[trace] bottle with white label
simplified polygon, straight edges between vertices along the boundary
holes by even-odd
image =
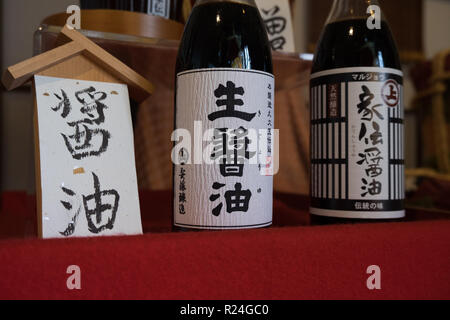
[[[176,68],[175,118],[174,147],[171,158],[174,163],[173,184],[173,220],[175,228],[219,230],[261,228],[272,224],[273,177],[271,173],[272,141],[274,122],[274,82],[271,53],[266,31],[254,0],[198,0],[195,5],[185,28],[179,50]]]
[[[310,82],[311,124],[311,209],[313,222],[323,223],[353,221],[361,219],[366,221],[370,220],[399,219],[404,217],[404,141],[403,76],[397,49],[390,30],[377,2],[372,0],[334,0],[331,12],[316,50]]]

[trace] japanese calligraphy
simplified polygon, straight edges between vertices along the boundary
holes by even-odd
[[[250,190],[242,190],[242,183],[235,183],[235,190],[230,190],[225,192],[226,211],[229,213],[238,212],[247,212],[249,209],[249,204],[252,194]],[[216,217],[220,215],[223,207],[223,202],[221,202],[213,209],[212,214]],[[214,182],[213,189],[217,191],[226,186],[225,184],[215,183]],[[214,202],[220,198],[220,194],[217,193],[210,196],[210,201]]]
[[[273,50],[283,50],[284,46],[286,43],[286,38],[282,34],[286,27],[286,18],[277,14],[281,13],[280,12],[280,6],[276,5],[268,10],[262,9],[262,11],[268,35],[271,37],[270,43]]]
[[[380,104],[372,105],[372,101],[374,96],[367,86],[363,85],[361,88],[362,92],[359,96],[360,103],[357,105],[358,113],[361,118],[361,123],[360,127],[359,140],[364,142],[368,147],[361,153],[359,155],[360,160],[356,164],[360,166],[365,166],[365,170],[366,176],[373,179],[371,182],[364,178],[361,180],[363,184],[361,188],[362,192],[361,196],[365,197],[369,194],[373,196],[381,194],[382,190],[382,186],[381,182],[374,179],[383,173],[383,169],[381,163],[384,159],[381,155],[381,151],[375,146],[383,144],[383,136],[380,130],[380,126],[377,121],[385,119],[378,110],[378,108],[383,106]],[[373,131],[369,135],[368,128],[368,124],[372,127]]]
[[[214,160],[221,159],[220,166],[221,175],[225,177],[230,176],[243,177],[244,159],[251,159],[257,152],[250,152],[248,148],[251,141],[248,137],[248,132],[245,128],[241,127],[232,131],[225,128],[221,129],[215,129],[214,139],[213,137],[214,149],[210,159]]]
[[[62,200],[60,201],[62,205],[66,211],[70,221],[65,231],[59,233],[66,237],[73,235],[77,222],[78,217],[81,211],[81,204],[76,197],[76,193],[72,190],[65,187],[61,187],[61,189],[68,198],[67,200]]]
[[[236,95],[243,96],[245,92],[243,87],[237,87],[232,81],[228,81],[225,88],[221,83],[219,86],[214,92],[215,98],[220,98],[224,97],[224,99],[218,99],[216,102],[217,107],[226,106],[226,109],[221,111],[211,113],[208,117],[209,120],[212,121],[222,118],[232,117],[241,119],[249,122],[255,117],[256,113],[251,114],[240,111],[235,110],[236,106],[243,106],[244,104],[243,100],[239,98],[236,98]]]
[[[98,176],[94,173],[92,173],[93,177],[94,193],[87,195],[82,195],[82,201],[78,198],[76,192],[66,187],[61,188],[64,193],[69,199],[60,201],[67,213],[69,220],[68,227],[63,231],[59,233],[63,236],[68,237],[74,234],[79,214],[84,210],[87,221],[89,232],[97,234],[107,229],[111,230],[113,229],[119,204],[120,196],[118,192],[114,189],[101,191],[100,182]]]
[[[186,189],[186,170],[184,167],[184,164],[181,165],[183,166],[180,170],[179,179],[180,179],[179,188],[179,195],[178,193],[179,201],[179,213],[183,215],[187,213],[186,212],[185,205],[187,201],[186,194],[187,187]]]
[[[247,136],[248,132],[243,126],[236,129],[221,128],[223,129],[215,129],[213,138],[214,148],[210,158],[213,160],[222,159],[219,165],[222,177],[243,177],[244,173],[244,160],[249,159],[255,156],[256,152],[249,152],[248,147],[251,141]],[[257,113],[247,113],[235,110],[235,106],[244,106],[243,100],[235,96],[242,96],[246,93],[243,87],[236,87],[235,83],[227,80],[226,87],[220,84],[214,92],[214,96],[219,99],[215,102],[218,107],[222,106],[226,106],[226,110],[215,112],[207,116],[210,121],[225,117],[234,117],[249,122],[254,119]],[[242,191],[242,183],[236,183],[235,190],[225,192],[225,197],[228,213],[237,212],[247,212],[251,195],[251,190]],[[224,203],[219,203],[212,211],[213,216],[219,216]],[[227,185],[216,182],[213,185],[213,189],[217,191]],[[210,201],[214,202],[221,196],[217,193],[210,196]]]
[[[101,191],[99,179],[95,173],[93,173],[94,187],[94,193],[85,197],[83,194],[83,202],[88,224],[89,231],[96,234],[101,232],[106,229],[113,229],[119,204],[120,196],[118,192],[114,189]],[[95,205],[90,206],[91,202]],[[107,197],[107,201],[103,200]]]
[[[80,105],[79,109],[80,113],[87,116],[86,118],[79,120],[67,122],[68,127],[72,129],[72,134],[61,133],[66,147],[74,159],[79,160],[88,157],[99,156],[107,150],[111,134],[106,130],[101,128],[100,125],[105,122],[105,116],[104,111],[107,107],[102,101],[106,99],[107,95],[105,92],[96,91],[95,87],[91,87],[75,92],[75,99]],[[61,88],[61,93],[53,95],[59,100],[57,106],[50,108],[56,112],[61,111],[61,117],[65,119],[69,116],[73,109],[71,101],[65,91]]]
[[[253,228],[270,225],[272,220],[272,198],[273,182],[272,175],[265,174],[260,160],[265,154],[266,147],[271,150],[272,146],[266,146],[266,134],[274,125],[274,80],[272,75],[256,70],[239,70],[219,68],[191,70],[177,74],[176,129],[171,138],[175,143],[171,156],[174,166],[174,182],[173,207],[174,225],[181,228],[204,229],[230,229]],[[268,139],[273,139],[270,131]]]
[[[142,234],[134,152],[132,119],[130,112],[130,100],[127,85],[123,84],[41,76],[35,76],[38,135],[39,139],[41,204],[40,212],[43,238],[56,238],[125,235]]]
[[[55,93],[54,95],[59,101],[58,105],[55,107],[50,108],[54,111],[59,111],[62,107],[62,112],[61,116],[62,118],[66,118],[69,114],[71,110],[71,105],[66,93],[65,92],[62,88],[61,91],[61,95],[59,95]]]

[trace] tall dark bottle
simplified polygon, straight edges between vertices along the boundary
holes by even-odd
[[[236,229],[266,227],[272,224],[272,205],[273,177],[271,173],[271,161],[265,161],[272,158],[272,131],[274,123],[274,82],[271,53],[266,31],[254,0],[197,0],[184,31],[176,63],[175,126],[175,132],[172,138],[175,144],[172,156],[174,163],[174,177],[173,220],[176,227],[194,229]]]
[[[396,46],[390,30],[377,2],[372,0],[334,0],[331,12],[317,47],[310,80],[311,108],[311,210],[313,221],[324,222],[336,222],[375,219],[399,219],[404,217],[404,131],[402,94],[403,90],[403,76]]]

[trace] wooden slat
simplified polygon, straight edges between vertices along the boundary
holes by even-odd
[[[80,43],[75,42],[71,42],[47,52],[26,60],[8,68],[3,74],[2,81],[7,90],[12,90],[31,80],[32,76],[52,66],[56,65],[81,53],[84,49]]]
[[[71,40],[78,43],[82,43],[85,50],[83,54],[92,60],[100,66],[104,68],[114,76],[129,85],[130,94],[135,101],[140,102],[153,93],[154,89],[153,85],[147,80],[127,66],[122,62],[85,37],[80,33],[65,26],[60,33],[60,38],[66,38],[66,41]]]
[[[175,21],[156,16],[141,13],[118,10],[102,9],[90,9],[86,10],[81,10],[81,28],[85,30],[89,30],[129,35],[152,38],[176,40],[181,39],[184,27],[184,25]],[[46,18],[41,22],[44,24],[58,26],[64,26],[70,14],[64,12],[52,15]]]
[[[123,63],[77,31],[72,30],[65,26],[62,30],[59,39],[60,43],[67,42],[54,49],[24,61],[8,68],[3,74],[2,81],[7,90],[11,90],[16,88],[31,80],[32,76],[40,73],[47,69],[53,68],[78,55],[83,55],[95,63],[98,68],[110,73],[112,77],[128,85],[131,98],[140,103],[153,93],[154,89],[153,85],[148,81]],[[75,75],[77,74],[76,65],[73,70]],[[70,74],[64,76],[70,78]],[[85,79],[94,81],[97,79]],[[62,76],[56,74],[54,76]]]

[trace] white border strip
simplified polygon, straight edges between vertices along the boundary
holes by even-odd
[[[176,75],[178,76],[182,76],[186,74],[202,72],[215,72],[219,71],[228,72],[234,71],[241,72],[246,72],[260,74],[265,75],[269,77],[274,78],[274,75],[270,73],[263,71],[253,69],[233,68],[199,68],[201,69],[196,69],[186,70],[181,72]]]
[[[269,223],[257,224],[259,225],[243,226],[233,226],[229,227],[223,226],[204,226],[186,225],[178,223],[174,223],[174,227],[175,226],[179,228],[188,229],[209,230],[220,230],[224,231],[229,230],[258,229],[264,228],[272,226],[273,222],[267,222]]]
[[[371,72],[386,73],[398,75],[403,77],[403,72],[400,70],[390,68],[370,67],[351,67],[349,68],[340,68],[323,71],[318,72],[311,74],[311,79],[313,79],[329,75],[358,72]]]
[[[405,217],[405,210],[399,211],[387,211],[383,212],[361,211],[351,211],[329,210],[313,208],[310,208],[311,215],[312,214],[321,216],[342,218],[361,219],[397,219]]]

